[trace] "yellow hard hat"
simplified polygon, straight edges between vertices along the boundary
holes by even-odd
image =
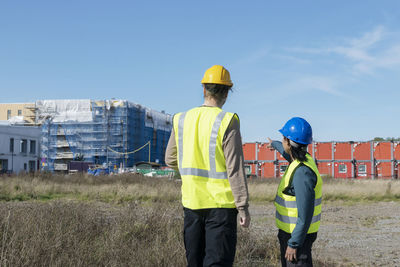
[[[210,83],[215,84],[221,84],[229,86],[233,86],[233,84],[230,78],[230,74],[229,71],[222,66],[220,65],[214,65],[206,71],[202,80],[201,83],[204,84]]]

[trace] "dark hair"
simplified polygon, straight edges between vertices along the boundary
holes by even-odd
[[[306,156],[307,152],[307,145],[297,143],[285,137],[285,139],[287,139],[290,144],[290,151],[293,159],[301,161],[305,161],[307,160]]]
[[[307,146],[299,144],[301,145],[299,147],[295,147],[291,145],[291,153],[293,158],[298,160],[301,161],[305,161],[307,160],[306,156],[307,152]]]
[[[208,84],[204,84],[204,86],[206,90],[206,96],[210,96],[214,98],[219,102],[221,102],[226,96],[228,92],[228,91],[232,90],[232,87],[230,86],[225,85],[221,84],[217,84],[207,83]]]
[[[206,89],[212,93],[218,93],[220,91],[226,91],[231,90],[232,86],[225,85],[221,84],[205,83],[204,85]]]

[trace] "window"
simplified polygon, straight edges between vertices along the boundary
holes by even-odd
[[[30,154],[35,154],[36,152],[36,141],[34,140],[30,140]]]
[[[22,114],[22,110],[18,110],[18,116],[21,116]]]
[[[358,173],[362,174],[366,173],[366,165],[362,164],[364,165],[359,165],[358,168]]]
[[[7,119],[8,121],[11,117],[11,110],[7,110]]]
[[[29,161],[29,172],[35,172],[35,161]]]
[[[283,173],[286,171],[287,167],[287,165],[281,165],[280,168],[280,172]]]
[[[12,152],[13,154],[14,150],[14,138],[10,138],[10,152]]]
[[[339,173],[347,173],[347,166],[344,164],[339,164]]]
[[[250,175],[251,173],[251,165],[246,165],[244,166],[246,175]]]
[[[21,142],[20,152],[23,153],[27,153],[27,141],[26,139],[22,139]]]
[[[24,169],[26,172],[27,168],[27,163],[24,163]]]
[[[5,172],[7,172],[8,168],[8,160],[6,159],[0,159],[0,173]]]

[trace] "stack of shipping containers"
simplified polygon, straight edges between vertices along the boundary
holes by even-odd
[[[308,151],[315,160],[321,175],[339,178],[376,178],[397,179],[399,176],[400,142],[396,141],[390,142],[380,142],[371,141],[367,142],[315,142],[308,146]],[[282,177],[288,163],[277,151],[271,150],[267,147],[268,143],[262,143],[256,142],[254,143],[245,143],[243,146],[245,162],[249,175],[257,177]]]

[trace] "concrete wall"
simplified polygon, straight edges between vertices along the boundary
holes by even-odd
[[[39,127],[27,126],[20,126],[0,125],[0,172],[12,172],[16,173],[34,171],[38,171],[38,166],[40,151],[40,138],[41,130]],[[14,152],[10,151],[10,141],[13,137],[14,141],[14,146],[13,148]]]

